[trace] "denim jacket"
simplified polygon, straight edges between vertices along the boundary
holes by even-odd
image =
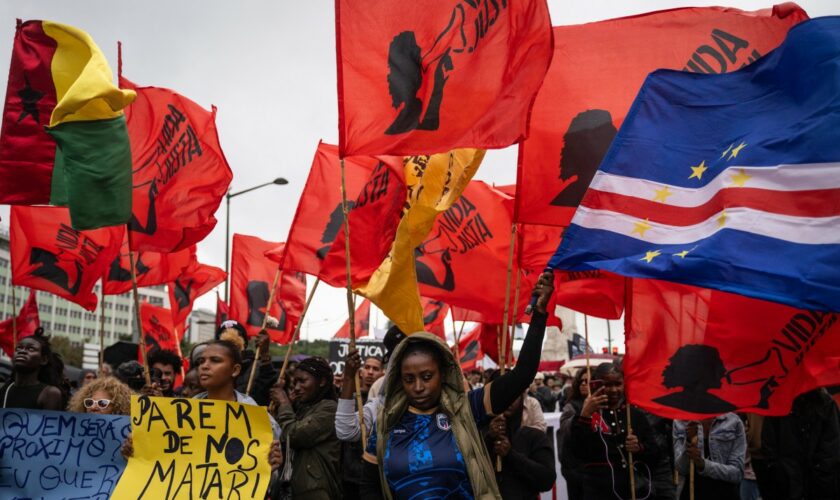
[[[705,456],[703,425],[698,426],[698,445],[705,460],[703,471],[695,473],[714,479],[731,483],[739,483],[743,476],[746,447],[746,440],[744,426],[739,417],[733,413],[726,413],[715,418],[710,429],[709,446],[710,456]],[[678,488],[678,498],[684,486],[685,480],[689,474],[689,466],[690,460],[685,452],[688,421],[680,420],[675,420],[673,426],[673,443],[676,469],[680,472],[680,484]]]

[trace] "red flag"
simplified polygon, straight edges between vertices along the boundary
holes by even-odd
[[[113,226],[93,230],[79,231],[72,229],[68,209],[63,207],[35,207],[13,206],[11,211],[10,238],[13,283],[52,293],[92,311],[96,309],[97,298],[93,291],[94,285],[105,272],[118,253],[125,231],[124,226]]]
[[[442,301],[421,297],[421,304],[423,307],[423,319],[425,331],[435,334],[446,342],[445,327],[445,320],[450,307]]]
[[[624,368],[628,396],[634,404],[667,418],[696,419],[732,411],[742,411],[767,415],[787,415],[796,395],[818,387],[840,384],[840,328],[837,314],[803,310],[715,290],[704,289],[653,280],[633,280]]]
[[[171,312],[168,308],[154,306],[143,302],[140,306],[140,312],[142,327],[147,353],[157,350],[170,350],[177,353],[180,353],[179,341],[173,325]]]
[[[498,364],[500,359],[499,342],[502,329],[502,325],[496,324],[480,323],[481,329],[479,335],[479,341],[481,344],[482,351]],[[507,358],[509,362],[513,359],[512,352],[512,339],[509,334],[506,347]]]
[[[229,318],[229,309],[228,304],[223,301],[219,296],[217,291],[217,307],[216,312],[215,325],[217,329],[221,326],[221,324]]]
[[[471,330],[462,336],[459,343],[459,363],[463,371],[468,371],[474,369],[479,361],[483,360],[484,353],[481,347],[480,338],[480,334],[482,329],[482,325],[478,324]]]
[[[513,199],[480,181],[471,181],[455,204],[437,218],[428,237],[415,251],[418,284],[421,296],[442,301],[447,304],[479,313],[483,321],[502,324],[505,297],[506,275],[510,249]],[[512,283],[510,296],[513,301],[515,287]]]
[[[341,170],[337,147],[320,142],[289,233],[288,252],[285,258],[275,247],[267,256],[282,264],[284,269],[303,272],[315,276],[334,286],[346,286],[343,220],[340,186]],[[406,196],[401,158],[381,156],[374,157],[355,156],[345,158],[345,173],[351,230],[351,269],[353,282],[365,282],[381,263],[390,249]]]
[[[204,239],[217,224],[214,216],[233,176],[220,146],[215,121],[216,107],[209,112],[190,100],[168,89],[153,87],[140,87],[121,77],[120,86],[136,90],[137,97],[133,105],[125,108],[134,168],[133,179],[132,215],[129,221],[130,239],[133,250],[164,252],[173,252],[185,249]]]
[[[270,242],[251,236],[235,234],[233,238],[233,246],[231,266],[230,318],[239,321],[248,331],[249,335],[259,334],[266,312],[266,306],[270,297],[270,289],[278,269],[278,265],[265,256],[266,252],[278,247],[280,243]],[[306,283],[304,274],[284,270],[278,283],[273,302],[268,311],[269,316],[278,320],[277,327],[268,325],[267,330],[273,342],[284,344],[289,342],[295,326],[302,314],[306,296]]]
[[[702,73],[721,73],[738,69],[776,47],[784,38],[789,28],[808,17],[796,4],[788,3],[754,13],[719,7],[675,9],[594,23],[553,28],[556,42],[551,67],[537,96],[530,120],[530,136],[520,144],[516,220],[520,222],[564,226],[568,224],[647,74],[658,68],[669,68]]]
[[[193,261],[195,253],[195,246],[173,253],[143,252],[134,252],[135,264],[135,269],[138,287],[158,285],[170,282],[177,278]],[[104,294],[109,295],[119,295],[132,290],[131,273],[131,265],[128,240],[124,240],[120,249],[120,253],[111,260],[107,273],[103,274]]]
[[[10,359],[14,354],[14,332],[16,328],[18,341],[23,338],[34,334],[36,329],[40,326],[40,322],[36,297],[36,291],[31,289],[28,299],[22,307],[14,323],[12,318],[0,322],[0,347]]]
[[[342,155],[386,153],[404,155],[438,153],[461,147],[503,148],[527,136],[527,118],[536,92],[545,76],[552,54],[552,36],[547,4],[542,0],[524,2],[450,1],[406,2],[387,0],[361,4],[347,0],[337,0],[336,19],[338,59],[340,151]]]
[[[456,306],[452,306],[451,309],[453,317],[455,321],[475,322],[479,323],[484,322],[484,318],[480,313]]]
[[[189,266],[174,280],[168,284],[170,307],[171,311],[173,324],[177,332],[183,332],[184,326],[192,309],[194,301],[198,298],[225,281],[227,275],[222,269],[197,262],[193,260]]]
[[[364,299],[355,312],[354,317],[356,338],[370,336],[369,322],[371,302],[367,299]],[[349,321],[349,317],[340,329],[336,333],[333,337],[335,339],[350,339]]]

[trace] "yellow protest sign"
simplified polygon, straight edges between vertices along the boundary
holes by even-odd
[[[113,494],[113,498],[168,500],[198,498],[223,499],[264,498],[270,477],[269,451],[273,436],[266,409],[262,407],[216,400],[131,396],[131,423],[134,452]]]

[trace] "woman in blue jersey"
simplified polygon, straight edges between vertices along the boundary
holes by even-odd
[[[362,499],[440,499],[487,500],[500,498],[495,478],[495,469],[488,456],[478,428],[488,422],[492,416],[503,412],[525,391],[537,372],[544,336],[546,317],[545,307],[553,290],[551,273],[543,273],[535,287],[534,294],[538,300],[515,368],[481,388],[466,392],[462,372],[447,345],[436,336],[428,333],[419,333],[409,336],[397,346],[391,358],[391,364],[384,383],[385,403],[380,409],[364,455],[366,463],[360,491]]]

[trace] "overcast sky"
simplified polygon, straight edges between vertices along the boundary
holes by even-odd
[[[88,32],[100,46],[116,72],[116,40],[123,41],[123,75],[138,84],[171,88],[208,108],[212,103],[219,107],[217,121],[221,143],[234,174],[231,186],[235,192],[282,176],[290,180],[287,186],[270,186],[232,200],[231,231],[254,235],[270,241],[284,241],[318,141],[337,143],[337,122],[334,2],[326,0],[289,1],[153,0],[134,1],[110,0],[65,0],[15,1],[0,1],[0,67],[5,67],[10,57],[16,18],[50,20],[72,25]],[[575,24],[682,6],[721,5],[715,1],[651,0],[590,0],[583,2],[549,0],[553,25]],[[329,338],[347,317],[343,291],[320,285],[302,333],[305,338]],[[508,184],[515,183],[516,147],[489,152],[476,177],[489,183]],[[198,248],[199,260],[224,268],[224,203],[217,214],[219,225]],[[798,2],[812,17],[840,14],[840,3],[836,0],[802,0]],[[606,329],[604,320],[594,320],[589,327],[596,350],[605,345]],[[771,6],[770,2],[733,0],[726,5],[752,11]],[[211,293],[199,300],[197,306],[215,310],[215,295]],[[621,323],[614,321],[612,332],[623,343]],[[0,216],[7,225],[9,207],[1,206]],[[0,95],[5,96],[6,80],[1,79]]]

